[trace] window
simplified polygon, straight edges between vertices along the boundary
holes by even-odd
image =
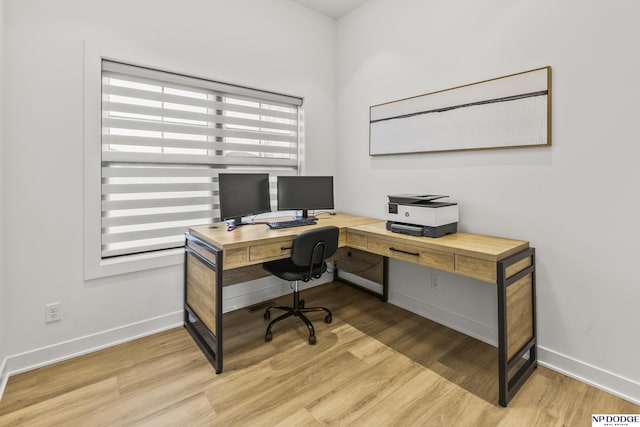
[[[101,256],[103,260],[128,255],[145,254],[184,246],[184,233],[188,227],[219,221],[217,173],[233,171],[254,172],[271,172],[275,186],[275,175],[296,175],[298,167],[299,111],[302,99],[115,62],[102,60],[101,215]],[[271,197],[275,207],[275,187]]]

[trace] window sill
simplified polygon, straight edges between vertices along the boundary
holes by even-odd
[[[178,248],[170,250],[145,254],[140,254],[120,257],[104,260],[99,260],[94,263],[88,260],[85,264],[85,280],[95,279],[122,274],[131,273],[139,271],[158,268],[181,264],[184,262],[184,248]]]

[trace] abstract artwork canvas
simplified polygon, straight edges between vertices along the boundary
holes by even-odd
[[[551,66],[532,70],[377,105],[370,107],[370,156],[395,154],[516,147],[551,146]]]

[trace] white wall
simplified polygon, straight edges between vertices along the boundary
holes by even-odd
[[[447,194],[460,203],[460,230],[529,240],[537,252],[537,294],[540,361],[640,403],[640,342],[638,338],[640,289],[637,271],[640,205],[636,187],[640,180],[637,105],[640,94],[640,57],[635,53],[640,35],[640,3],[630,0],[607,2],[507,1],[373,0],[339,20],[337,41],[338,183],[337,203],[344,211],[383,218],[386,195],[397,193]],[[553,147],[368,157],[368,116],[369,106],[548,65],[552,65]],[[472,290],[473,283],[443,274],[439,292],[427,286],[430,271],[398,262],[391,263],[391,299],[398,304],[417,297],[425,312],[434,304],[445,308],[441,315],[462,328],[478,326],[473,332],[495,341],[495,290],[487,285]],[[478,303],[486,304],[483,312]]]
[[[3,316],[12,321],[4,327],[5,353],[11,356],[11,370],[20,370],[75,351],[79,352],[181,323],[183,267],[176,266],[88,281],[83,280],[83,42],[135,51],[170,70],[305,97],[307,150],[304,168],[308,173],[335,174],[334,42],[335,22],[287,0],[181,0],[100,1],[96,0],[6,0],[5,5],[5,73],[4,208],[5,232]],[[58,301],[62,302],[62,321],[44,325],[44,304]]]

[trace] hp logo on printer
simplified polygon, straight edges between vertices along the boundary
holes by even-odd
[[[404,213],[405,217],[409,217],[410,215],[411,214],[407,211]]]

